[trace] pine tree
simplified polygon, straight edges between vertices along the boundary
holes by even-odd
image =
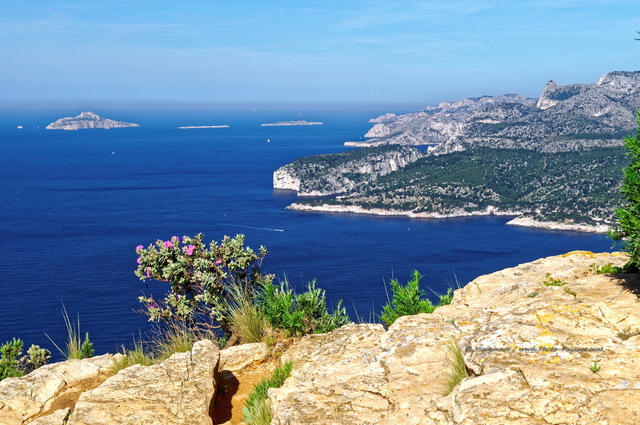
[[[624,142],[627,149],[627,154],[632,163],[624,170],[624,176],[622,184],[621,191],[626,200],[626,205],[616,209],[617,227],[610,231],[610,236],[621,244],[621,250],[628,253],[631,258],[625,267],[626,271],[636,271],[640,270],[640,111],[637,115],[638,129],[636,135],[625,138]]]

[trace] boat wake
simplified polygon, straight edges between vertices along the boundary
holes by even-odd
[[[263,230],[278,232],[284,232],[284,229],[271,228],[242,225],[226,223],[218,223],[223,226],[234,227],[246,228],[250,229]]]

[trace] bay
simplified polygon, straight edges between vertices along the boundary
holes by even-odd
[[[83,332],[89,332],[97,353],[114,352],[151,328],[145,317],[135,312],[139,307],[137,296],[151,291],[156,297],[167,289],[166,284],[140,281],[133,273],[136,266],[135,245],[203,232],[206,240],[221,240],[224,235],[246,234],[247,244],[255,249],[264,244],[269,251],[262,270],[285,277],[301,292],[308,281],[315,279],[333,305],[342,298],[353,320],[375,320],[387,298],[386,289],[389,279],[406,280],[413,269],[425,275],[423,285],[433,297],[451,285],[464,285],[477,276],[529,261],[574,250],[609,251],[612,245],[607,236],[506,226],[507,217],[483,217],[431,220],[339,214],[301,213],[284,209],[296,199],[293,192],[272,190],[272,171],[300,156],[343,151],[345,140],[357,140],[372,126],[366,120],[389,111],[377,109],[310,110],[288,109],[99,110],[101,116],[142,124],[140,128],[74,131],[46,131],[43,127],[60,117],[77,115],[80,111],[65,109],[0,110],[0,227],[0,291],[0,343],[15,337],[55,350],[45,333],[60,345],[66,336],[61,311],[63,304],[73,319],[79,316]],[[317,126],[261,127],[262,123],[300,119],[325,122]],[[229,124],[229,128],[181,130],[177,126]]]

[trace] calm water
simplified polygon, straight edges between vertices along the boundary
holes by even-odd
[[[344,151],[343,141],[359,139],[370,127],[366,120],[386,110],[368,111],[180,111],[100,110],[95,112],[110,118],[141,123],[141,128],[68,132],[43,130],[45,125],[59,117],[77,115],[77,110],[0,110],[0,184],[0,268],[0,343],[14,336],[53,349],[44,332],[60,344],[66,338],[61,312],[63,302],[72,317],[79,314],[83,331],[89,331],[97,353],[112,352],[150,328],[145,317],[136,313],[138,296],[149,288],[157,297],[167,286],[154,282],[143,283],[132,273],[136,268],[134,246],[172,237],[204,232],[206,240],[220,240],[225,235],[246,234],[248,246],[265,245],[269,251],[262,270],[287,278],[299,289],[314,278],[332,302],[343,298],[353,317],[368,318],[386,302],[385,282],[396,276],[403,282],[414,268],[425,275],[424,284],[439,294],[457,279],[462,285],[481,275],[542,257],[579,249],[608,252],[612,244],[605,236],[521,228],[503,225],[509,218],[489,217],[429,221],[403,218],[289,212],[285,207],[296,199],[294,193],[272,190],[272,171],[300,156]],[[297,119],[326,122],[323,126],[293,127],[260,127],[260,123]],[[231,128],[179,130],[177,126],[229,124]]]

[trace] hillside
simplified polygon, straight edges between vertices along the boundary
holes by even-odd
[[[542,221],[567,221],[596,225],[612,223],[614,208],[622,202],[619,193],[622,171],[627,162],[623,148],[607,148],[576,152],[544,153],[528,150],[478,148],[444,155],[424,157],[402,168],[370,182],[363,183],[335,198],[298,199],[295,209],[304,206],[320,207],[326,205],[359,206],[366,210],[380,209],[410,212],[415,216],[433,217],[444,216],[462,216],[477,213],[524,215]]]
[[[476,146],[503,148],[520,148],[551,152],[620,145],[620,139],[635,128],[634,112],[640,108],[640,71],[632,72],[612,72],[601,77],[597,83],[588,84],[559,85],[552,80],[547,83],[538,99],[528,99],[518,95],[488,96],[451,102],[443,102],[437,107],[428,107],[417,113],[394,116],[383,116],[365,136],[371,138],[361,144],[424,144],[437,145],[435,153],[444,153]]]
[[[493,97],[487,96],[444,103],[415,113],[402,115],[386,114],[369,121],[375,125],[366,135],[368,141],[345,143],[353,146],[398,149],[390,146],[430,145],[420,158],[368,178],[349,163],[324,154],[321,163],[314,157],[300,158],[294,164],[297,186],[290,186],[304,196],[339,195],[333,198],[300,199],[290,209],[332,212],[350,212],[432,218],[482,214],[500,214],[520,216],[513,224],[532,225],[574,226],[575,230],[604,231],[612,223],[614,211],[621,201],[619,193],[623,169],[626,165],[623,138],[633,133],[637,125],[634,114],[640,107],[640,72],[610,72],[592,84],[559,85],[553,81],[548,82],[537,100],[514,94]],[[361,170],[370,152],[364,150],[358,166]],[[316,190],[328,184],[330,190]]]

